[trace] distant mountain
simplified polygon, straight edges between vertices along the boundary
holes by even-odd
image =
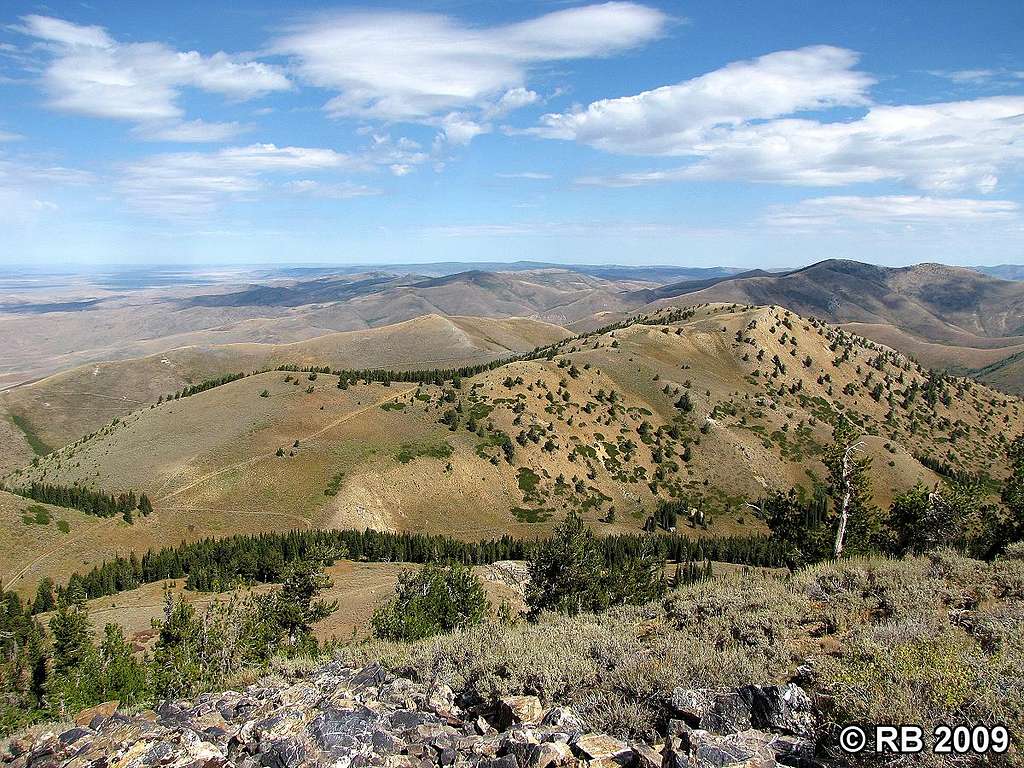
[[[966,335],[994,339],[1017,335],[1024,331],[1024,285],[991,277],[969,269],[936,264],[923,264],[899,268],[891,268],[844,260],[827,260],[807,267],[779,274],[747,273],[706,285],[684,282],[657,290],[660,298],[736,301],[753,304],[780,304],[795,311],[842,323],[887,323],[934,341],[956,342]]]
[[[1024,281],[1024,265],[1005,264],[994,266],[973,266],[968,268],[999,279],[1019,281]]]
[[[294,307],[311,304],[344,301],[363,295],[379,292],[385,288],[402,283],[402,279],[386,273],[371,273],[362,275],[357,279],[346,277],[325,277],[283,286],[271,285],[254,285],[243,290],[227,293],[201,295],[190,298],[183,303],[187,306],[200,307],[281,306]]]
[[[533,317],[560,324],[571,323],[601,312],[627,309],[643,302],[637,297],[629,297],[632,292],[650,284],[645,281],[611,280],[590,276],[574,269],[550,268],[501,272],[473,269],[436,276],[417,274],[394,275],[378,272],[344,276],[335,275],[268,285],[254,285],[239,291],[206,294],[183,299],[181,305],[186,308],[208,307],[298,307],[320,305],[309,310],[321,327],[337,327],[333,315],[340,313],[357,318],[366,326],[389,324],[432,313],[489,317]]]
[[[607,280],[619,280],[644,281],[662,284],[686,280],[697,280],[733,276],[743,271],[739,268],[718,266],[708,267],[694,267],[663,265],[628,266],[624,265],[590,265],[562,264],[534,261],[518,261],[514,262],[447,262],[368,265],[317,267],[285,267],[264,272],[265,277],[286,277],[298,279],[308,279],[320,276],[361,274],[370,270],[394,275],[417,274],[438,277],[465,272],[524,272],[540,270],[570,271]]]

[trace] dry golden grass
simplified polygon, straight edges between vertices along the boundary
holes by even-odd
[[[338,602],[338,608],[331,616],[315,625],[314,630],[318,640],[347,642],[370,637],[370,620],[375,610],[392,596],[400,574],[406,570],[421,567],[416,565],[396,563],[371,563],[342,560],[325,569],[333,584],[320,595],[325,599]],[[101,638],[106,623],[115,623],[122,627],[127,638],[140,649],[150,649],[156,637],[152,629],[153,621],[163,619],[166,595],[171,594],[176,600],[183,599],[201,609],[216,600],[227,601],[234,595],[244,596],[250,592],[263,595],[273,589],[275,585],[262,585],[226,593],[204,593],[186,590],[184,579],[155,582],[114,595],[88,600],[86,608],[95,636]],[[521,594],[496,576],[493,566],[476,566],[473,570],[483,584],[494,613],[504,601],[516,612],[525,609]],[[48,613],[40,616],[44,623],[50,618]]]
[[[0,417],[7,411],[20,417],[37,432],[40,439],[51,447],[60,447],[109,423],[113,418],[122,417],[188,385],[229,373],[246,372],[292,363],[301,365],[329,365],[336,368],[377,368],[412,369],[457,367],[482,363],[513,352],[527,351],[567,337],[568,332],[559,326],[524,318],[445,317],[430,314],[401,323],[365,330],[323,334],[314,338],[285,344],[241,343],[174,348],[148,357],[86,364],[0,393]],[[0,474],[26,462],[33,456],[23,433],[12,425],[9,418],[0,418],[0,430],[11,439],[0,442]]]

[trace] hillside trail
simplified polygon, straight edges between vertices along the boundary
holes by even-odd
[[[414,391],[417,387],[409,387],[394,394],[352,411],[344,415],[313,432],[298,438],[302,442],[308,443],[314,441],[320,436],[347,421],[382,405],[400,398]],[[223,474],[275,456],[274,452],[266,452],[226,466],[200,477],[188,484],[155,499],[155,503],[161,503]]]
[[[68,540],[62,540],[59,544],[43,553],[33,560],[12,576],[3,580],[2,587],[3,590],[8,590],[12,585],[18,581],[30,570],[46,558],[51,556],[59,552],[66,547],[79,542],[96,529],[104,524],[109,518],[100,518],[92,525],[88,526],[88,528],[77,536]]]
[[[300,522],[308,529],[312,529],[312,522],[303,516],[283,512],[265,511],[253,511],[186,506],[167,506],[161,508],[170,511],[187,511],[212,512],[224,515],[238,515],[271,516],[283,517]]]

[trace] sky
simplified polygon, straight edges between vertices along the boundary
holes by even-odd
[[[894,265],[927,261],[978,264],[1024,263],[1024,2],[1003,2],[732,2],[477,2],[466,0],[352,4],[224,1],[36,3],[7,0],[0,9],[0,266],[359,264],[456,260],[759,267],[777,268],[841,257]]]

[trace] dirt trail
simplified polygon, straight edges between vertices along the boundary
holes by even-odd
[[[242,515],[265,516],[274,516],[283,517],[298,521],[303,524],[306,528],[311,529],[312,525],[311,521],[301,516],[283,512],[265,511],[255,511],[220,509],[203,507],[183,506],[166,506],[161,509],[170,510],[209,512],[213,512],[224,515]]]
[[[415,391],[416,387],[408,387],[394,394],[352,411],[307,435],[299,438],[300,442],[308,443],[314,441],[320,436],[351,419],[386,403],[395,400]],[[187,491],[209,480],[234,470],[257,462],[275,457],[274,452],[267,452],[232,464],[202,476],[194,481],[162,496],[154,501],[160,503]]]
[[[67,546],[78,543],[90,533],[105,523],[109,518],[99,518],[96,522],[77,536],[71,539],[62,541],[56,546],[43,553],[22,568],[12,576],[5,579],[2,585],[3,589],[6,590],[19,580],[31,569],[43,560],[59,552]]]

